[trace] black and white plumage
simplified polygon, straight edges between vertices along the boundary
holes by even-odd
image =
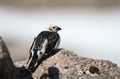
[[[61,30],[61,28],[57,26],[51,26],[53,27],[49,27],[48,30],[49,31],[42,31],[34,40],[31,47],[29,53],[30,51],[30,56],[28,60],[28,63],[30,60],[30,63],[28,67],[28,70],[33,71],[34,71],[34,69],[37,63],[38,65],[38,62],[42,62],[45,56],[46,58],[46,55],[50,55],[54,49],[57,49],[60,43],[60,37],[58,33],[59,30]]]

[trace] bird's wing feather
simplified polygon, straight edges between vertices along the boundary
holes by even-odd
[[[43,31],[37,36],[35,47],[35,48],[39,49],[43,47],[42,46],[43,42],[47,39],[48,42],[46,46],[46,53],[50,51],[55,47],[57,42],[59,38],[59,37],[58,33],[55,32]]]

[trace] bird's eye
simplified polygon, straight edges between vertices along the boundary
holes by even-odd
[[[52,28],[55,29],[55,27]]]

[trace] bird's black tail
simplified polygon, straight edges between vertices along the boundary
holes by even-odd
[[[31,53],[33,46],[34,48],[34,46],[36,39],[35,37],[31,47],[30,48],[29,52],[30,54],[29,58],[27,62],[27,65],[30,60],[32,56],[32,51]]]
[[[32,56],[32,53],[31,52],[28,60],[27,63],[28,64]]]

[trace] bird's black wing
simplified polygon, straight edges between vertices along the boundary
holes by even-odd
[[[50,53],[48,52],[53,51],[51,50],[55,47],[57,42],[60,38],[58,34],[59,33],[54,32],[44,31],[42,31],[37,37],[35,45],[35,48],[39,49],[42,48],[42,45],[47,38],[47,40],[48,42],[46,46],[46,52],[44,53]]]
[[[57,42],[58,42],[59,38],[59,36],[57,32],[42,31],[36,38],[34,42],[33,43],[31,50],[33,51],[33,56],[30,63],[28,67],[28,70],[32,71],[33,73],[37,67],[38,67],[40,63],[50,55],[52,51],[55,47]],[[46,41],[47,39],[47,43]],[[37,62],[37,66],[36,64]]]

